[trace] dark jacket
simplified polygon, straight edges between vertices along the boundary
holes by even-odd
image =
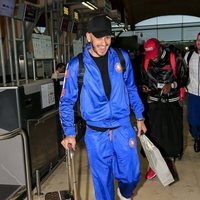
[[[150,93],[151,96],[159,98],[161,93],[162,85],[164,84],[176,82],[177,83],[177,87],[173,89],[173,87],[171,90],[169,94],[167,94],[165,98],[171,99],[169,98],[179,97],[180,92],[180,88],[186,86],[188,82],[188,78],[189,72],[188,67],[184,59],[180,57],[176,57],[176,71],[175,75],[174,75],[172,67],[170,60],[170,52],[164,49],[160,59],[157,63],[156,63],[151,60],[150,60],[147,71],[143,70],[142,79],[143,84],[147,85],[151,90]]]

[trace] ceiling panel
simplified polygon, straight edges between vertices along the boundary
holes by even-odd
[[[133,25],[143,20],[158,16],[169,15],[189,15],[193,16],[200,17],[200,0],[111,0],[112,5],[114,10],[116,8],[122,13],[122,17],[124,17],[124,10],[125,10],[127,21],[128,19],[128,24]]]

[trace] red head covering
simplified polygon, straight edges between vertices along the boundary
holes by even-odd
[[[145,61],[144,65],[146,72],[147,70],[148,64],[150,59],[154,58],[158,53],[160,46],[160,44],[159,40],[156,39],[156,38],[153,38],[149,39],[145,42],[144,46],[145,52]]]

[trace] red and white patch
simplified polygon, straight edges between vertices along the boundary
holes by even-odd
[[[61,95],[62,98],[65,94],[65,90],[66,89],[62,88]]]
[[[68,70],[69,66],[69,63],[67,63],[65,71],[65,78],[68,78],[69,68]]]
[[[135,143],[134,138],[130,138],[129,143],[129,145],[132,149],[134,147]]]
[[[67,68],[65,71],[65,78],[68,78],[68,73],[69,73]]]
[[[123,72],[122,71],[122,67],[120,63],[116,63],[115,68],[115,70],[119,73]]]

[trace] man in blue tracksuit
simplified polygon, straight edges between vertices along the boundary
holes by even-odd
[[[111,22],[107,19],[105,15],[96,15],[89,21],[86,36],[88,43],[83,53],[83,60],[85,69],[83,83],[80,96],[80,108],[82,116],[87,125],[85,136],[85,141],[88,153],[89,161],[95,192],[96,200],[114,200],[114,182],[113,177],[118,180],[118,195],[121,200],[130,200],[134,189],[139,181],[140,169],[139,160],[137,150],[136,134],[131,125],[130,118],[130,105],[133,110],[137,121],[138,135],[140,135],[141,131],[146,132],[146,128],[144,124],[143,113],[144,108],[138,94],[134,79],[131,63],[127,53],[122,51],[126,64],[126,71],[123,72],[119,57],[116,51],[110,47],[111,41]],[[60,116],[62,125],[66,136],[62,142],[63,146],[67,149],[70,143],[74,150],[76,142],[75,138],[74,115],[73,108],[78,96],[78,79],[79,65],[78,58],[75,57],[67,64],[63,89],[60,100]]]

